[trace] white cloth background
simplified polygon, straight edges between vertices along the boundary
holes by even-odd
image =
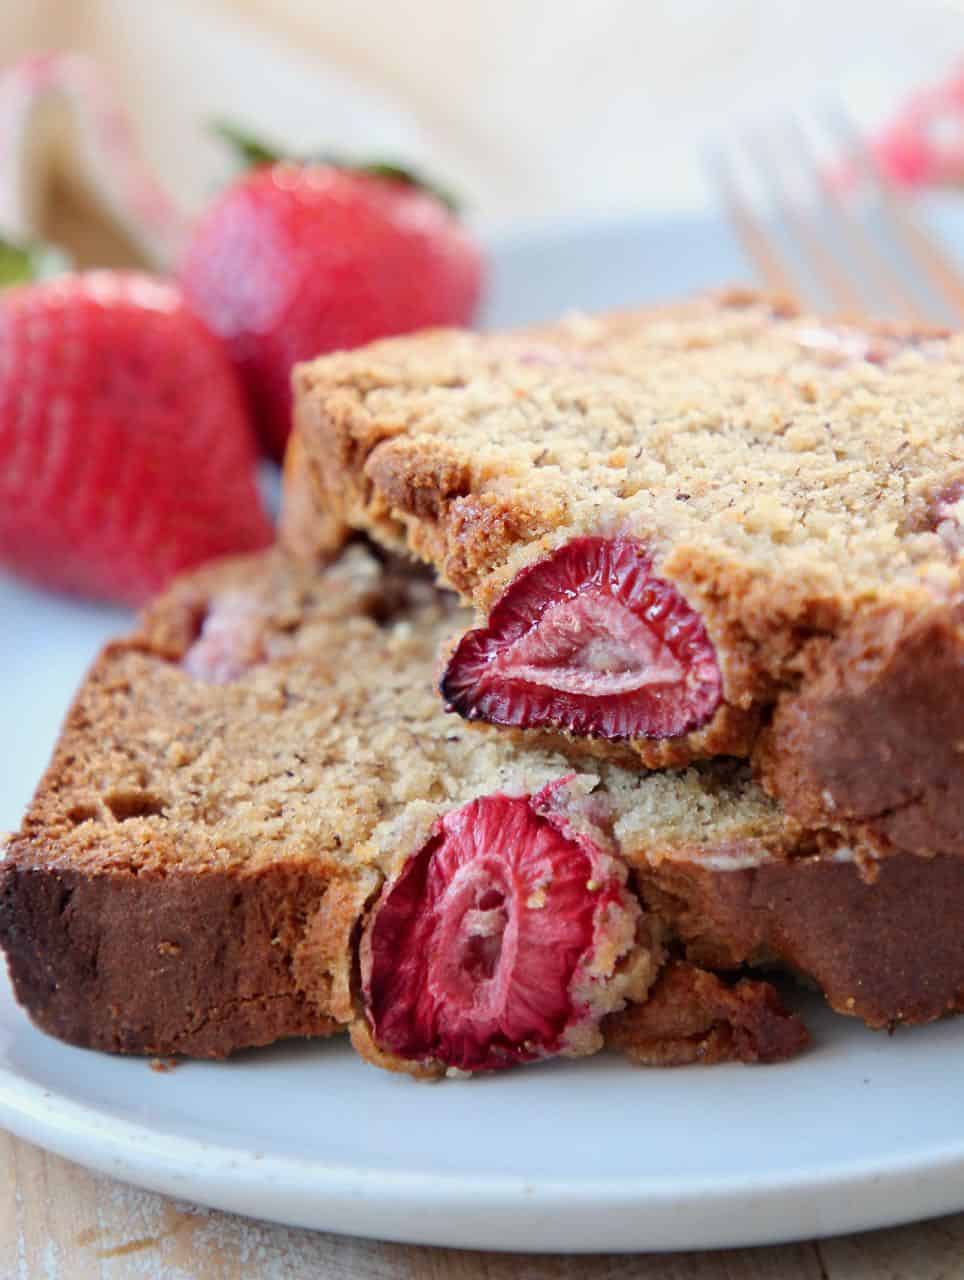
[[[30,48],[78,46],[98,54],[141,125],[148,155],[187,205],[197,205],[221,177],[223,157],[201,128],[206,119],[222,114],[296,146],[336,145],[388,151],[421,161],[468,195],[478,217],[494,223],[514,218],[636,208],[671,209],[699,206],[706,198],[700,167],[700,141],[709,131],[842,89],[861,115],[871,116],[964,56],[964,0],[528,0],[126,0],[4,0],[0,14],[0,57],[5,61]]]

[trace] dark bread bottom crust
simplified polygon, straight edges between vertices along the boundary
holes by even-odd
[[[318,1037],[344,1030],[352,1009],[335,997],[332,958],[343,951],[347,981],[352,916],[360,901],[354,891],[339,896],[322,873],[305,865],[274,866],[253,874],[106,870],[93,874],[15,861],[5,867],[0,885],[0,930],[17,998],[41,1029],[71,1043],[110,1052],[214,1058],[288,1037]],[[637,877],[643,900],[671,925],[691,964],[670,966],[646,1003],[610,1020],[606,1042],[642,1062],[665,1065],[695,1060],[770,1060],[789,1056],[806,1042],[802,1025],[772,1000],[765,983],[741,983],[731,989],[691,966],[727,970],[749,964],[780,963],[817,982],[832,1007],[877,1027],[928,1022],[964,1007],[964,862],[952,856],[925,858],[897,854],[876,864],[872,881],[853,863],[811,858],[720,872],[693,861],[668,860]],[[341,904],[325,915],[325,900],[342,896]]]
[[[106,869],[93,872],[35,864],[15,857],[5,865],[0,882],[0,934],[16,996],[39,1028],[73,1044],[116,1053],[221,1058],[236,1050],[294,1036],[327,1036],[343,1027],[331,1016],[332,976],[322,965],[299,964],[299,952],[329,890],[329,879],[311,867],[277,865],[243,876],[226,870],[157,872],[148,870]],[[327,928],[337,934],[337,921],[329,921]]]
[[[73,1044],[111,1052],[216,1058],[288,1037],[319,1037],[343,1030],[352,1017],[351,1001],[337,991],[349,981],[352,925],[368,888],[333,889],[325,873],[304,864],[268,867],[257,873],[103,870],[93,874],[13,859],[0,878],[0,934],[17,998],[41,1029]],[[855,863],[810,857],[724,872],[675,858],[637,875],[641,898],[672,928],[692,966],[720,971],[773,962],[814,980],[836,1011],[861,1018],[872,1027],[925,1023],[964,1008],[964,861],[953,856],[894,855],[875,864],[869,880]],[[697,977],[685,965],[653,991],[653,1002],[614,1018],[606,1040],[641,1061],[662,1063],[729,1058],[765,1060],[786,1056],[804,1043],[800,1024],[760,994],[760,982],[725,988],[708,974]]]
[[[365,893],[364,886],[342,892],[314,870],[274,866],[256,874],[103,871],[94,874],[15,862],[5,868],[0,883],[0,929],[17,998],[40,1029],[70,1043],[112,1053],[221,1059],[236,1051],[294,1037],[321,1037],[344,1031],[353,1009],[333,994],[332,958],[344,952],[346,983],[350,972],[351,917]],[[809,1042],[804,1024],[781,1006],[770,984],[743,980],[732,987],[687,963],[670,963],[646,1002],[607,1019],[606,1044],[643,1065],[675,1066],[693,1062],[774,1061],[795,1055]],[[392,1069],[433,1075],[375,1052],[364,1055]],[[326,912],[325,902],[340,900]]]
[[[693,861],[668,860],[639,877],[643,900],[669,922],[693,964],[721,970],[748,964],[777,963],[817,982],[834,1011],[859,1017],[872,1027],[891,1027],[899,1023],[923,1024],[964,1008],[964,860],[954,856],[920,857],[902,853],[879,860],[868,878],[854,862],[806,858],[729,871],[712,870]]]

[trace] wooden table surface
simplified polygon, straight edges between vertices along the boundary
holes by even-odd
[[[0,1132],[0,1280],[248,1280],[510,1280],[727,1280],[964,1280],[964,1214],[901,1228],[780,1247],[683,1254],[582,1256],[487,1254],[377,1243],[270,1225],[199,1208],[119,1184]]]

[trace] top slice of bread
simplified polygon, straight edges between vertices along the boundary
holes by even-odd
[[[318,512],[367,530],[386,546],[416,554],[473,605],[480,621],[519,572],[570,540],[587,534],[636,538],[652,554],[654,573],[671,582],[703,619],[721,668],[723,701],[708,724],[686,737],[631,743],[644,764],[656,767],[716,754],[753,755],[765,783],[803,822],[838,825],[886,848],[964,851],[964,769],[953,726],[964,722],[964,337],[896,332],[823,321],[753,294],[733,294],[655,311],[565,319],[553,327],[504,335],[436,332],[323,358],[296,371],[296,412],[304,476]]]

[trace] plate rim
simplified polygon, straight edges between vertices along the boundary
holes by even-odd
[[[524,1252],[618,1252],[749,1247],[895,1225],[956,1210],[964,1201],[964,1137],[939,1149],[877,1162],[865,1158],[839,1163],[830,1170],[807,1165],[803,1173],[734,1175],[723,1181],[713,1178],[638,1176],[530,1181],[523,1175],[364,1169],[341,1162],[244,1150],[180,1134],[169,1135],[49,1088],[20,1073],[0,1066],[0,1125],[21,1138],[112,1177],[180,1199],[295,1227],[438,1247],[493,1248],[492,1224],[497,1221],[498,1248]]]

